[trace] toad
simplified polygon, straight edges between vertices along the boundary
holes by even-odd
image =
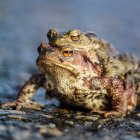
[[[48,43],[42,42],[38,48],[39,55],[36,62],[40,72],[39,74],[34,75],[28,80],[20,91],[18,96],[15,101],[2,104],[2,108],[14,107],[17,111],[23,108],[29,108],[33,109],[40,110],[43,106],[36,102],[32,101],[32,97],[40,87],[47,89],[48,94],[58,99],[62,102],[81,108],[90,110],[97,113],[102,114],[106,117],[113,116],[120,117],[124,117],[126,114],[131,112],[135,109],[137,102],[136,85],[140,84],[134,84],[134,79],[132,73],[137,70],[139,66],[137,62],[132,57],[125,55],[119,55],[111,45],[105,41],[97,37],[95,33],[84,33],[79,30],[71,30],[67,32],[59,32],[54,29],[49,29],[47,36],[49,41]],[[136,81],[139,83],[139,80]]]

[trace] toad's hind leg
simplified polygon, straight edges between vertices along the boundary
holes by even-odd
[[[105,117],[113,116],[120,117],[124,117],[126,115],[128,102],[127,101],[127,93],[126,93],[124,88],[124,84],[122,80],[118,78],[111,78],[113,77],[105,79],[104,78],[104,83],[106,83],[106,88],[108,92],[108,95],[111,97],[112,111],[106,111],[104,114]]]
[[[16,110],[20,110],[22,108],[29,108],[37,110],[39,110],[43,107],[42,105],[31,100],[33,96],[34,96],[36,92],[39,87],[43,87],[43,85],[45,81],[45,77],[41,74],[36,74],[38,75],[34,75],[28,80],[20,91],[18,96],[16,100],[11,102],[7,102],[1,105],[2,108],[5,109],[9,108],[10,107],[16,108]]]

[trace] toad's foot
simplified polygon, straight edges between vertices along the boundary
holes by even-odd
[[[1,105],[2,110],[3,109],[6,109],[13,108],[17,110],[22,110],[20,109],[25,108],[37,110],[41,110],[44,106],[40,104],[33,101],[28,101],[24,102],[26,101],[20,101],[22,100],[18,99],[12,102],[8,102]]]
[[[90,112],[94,113],[98,113],[96,114],[102,115],[107,118],[108,117],[124,117],[126,115],[121,113],[122,112],[116,111],[111,111],[97,110],[93,110]]]
[[[38,88],[43,86],[44,80],[45,80],[43,75],[41,74],[36,74],[38,75],[34,75],[28,80],[20,91],[18,96],[16,100],[12,102],[8,102],[1,105],[1,106],[3,109],[12,108],[17,110],[21,110],[23,108],[27,108],[37,110],[41,110],[43,107],[44,106],[38,103],[34,102],[31,100],[33,95],[35,95],[36,92]]]
[[[105,114],[107,112],[103,110],[91,110],[91,113],[96,113],[100,115]]]
[[[105,118],[106,116],[106,118],[109,117],[123,117],[127,114],[124,113],[124,114],[120,112],[116,111],[105,111],[107,112],[103,114]]]

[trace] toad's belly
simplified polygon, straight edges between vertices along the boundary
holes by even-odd
[[[111,103],[109,98],[106,93],[101,92],[97,92],[96,90],[96,92],[84,93],[75,93],[67,94],[61,93],[57,91],[49,91],[49,94],[52,94],[50,95],[56,98],[62,102],[67,103],[67,104],[82,108],[86,109],[95,110],[105,110],[110,108],[111,107]]]
[[[58,99],[63,102],[79,107],[94,110],[102,110],[107,109],[110,105],[111,107],[110,102],[106,89],[101,85],[100,80],[96,79],[96,80],[100,86],[99,85],[97,90],[97,88],[90,88],[85,82],[83,77],[80,77],[71,81],[71,79],[64,77],[58,78],[53,80],[51,76],[50,79],[47,74],[47,78],[46,76],[47,81],[44,86],[50,94],[52,96]],[[62,79],[60,80],[57,79]]]

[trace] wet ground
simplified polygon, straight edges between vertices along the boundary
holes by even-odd
[[[18,111],[0,110],[0,139],[3,140],[10,140],[8,139],[15,140],[28,140],[26,139],[35,140],[43,140],[47,139],[52,140],[86,140],[84,139],[90,140],[94,139],[95,140],[101,140],[99,139],[108,140],[136,140],[140,139],[140,113],[134,113],[133,115],[125,117],[126,118],[102,118],[101,116],[87,112],[61,108],[52,107],[54,108],[49,107],[49,109],[47,108],[42,111],[38,111],[28,110]]]
[[[38,71],[35,63],[37,55],[37,47],[41,41],[47,41],[46,34],[49,28],[56,28],[61,31],[65,31],[76,28],[85,31],[92,31],[96,32],[98,36],[107,40],[111,43],[121,52],[129,52],[134,54],[140,58],[139,54],[140,52],[140,20],[139,16],[140,10],[140,0],[135,0],[131,1],[125,0],[121,1],[121,0],[116,1],[108,0],[101,1],[95,0],[60,0],[59,2],[56,0],[39,0],[41,1],[33,0],[26,0],[22,1],[16,0],[1,0],[0,3],[0,103],[12,100],[16,98],[19,89],[30,76]],[[0,139],[22,140],[28,139],[39,140],[47,139],[54,140],[58,139],[65,140],[82,140],[86,139],[88,140],[92,139],[115,140],[119,139],[122,140],[135,140],[140,139],[140,115],[138,111],[131,115],[124,118],[119,118],[105,119],[95,114],[71,108],[66,109],[61,107],[58,108],[58,102],[55,100],[46,100],[44,92],[42,88],[34,99],[39,102],[46,104],[45,110],[40,111],[24,110],[20,112],[4,110],[0,110]]]

